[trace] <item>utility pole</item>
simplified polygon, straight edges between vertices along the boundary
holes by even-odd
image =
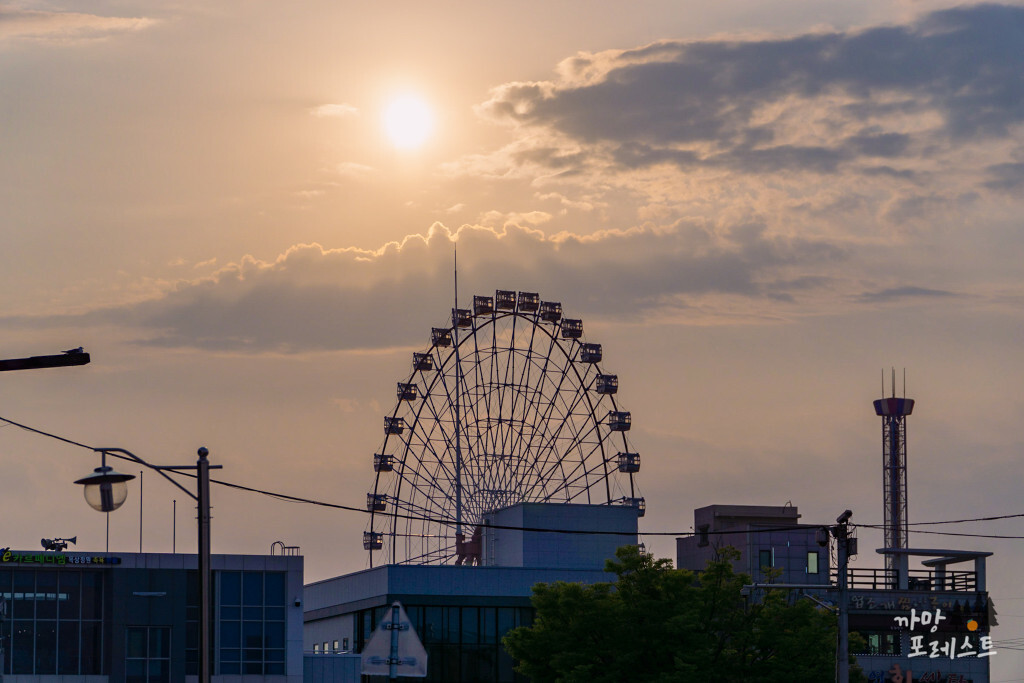
[[[849,639],[847,599],[848,583],[848,570],[849,556],[856,553],[856,539],[850,539],[848,523],[852,514],[852,510],[846,510],[836,519],[837,523],[830,531],[837,541],[838,577],[838,591],[839,595],[838,618],[837,683],[849,683]]]
[[[199,661],[199,683],[210,683],[212,669],[210,647],[211,585],[210,502],[209,471],[211,467],[208,460],[208,448],[202,447],[198,449],[197,472],[197,502],[199,510],[198,535],[198,564],[200,584]]]
[[[857,538],[850,536],[849,520],[852,516],[852,510],[845,510],[836,520],[836,525],[821,527],[818,533],[817,543],[823,547],[828,546],[830,534],[837,542],[837,586],[816,584],[780,583],[757,583],[745,585],[741,591],[742,596],[750,596],[754,590],[778,588],[821,591],[822,590],[838,592],[838,607],[833,609],[811,594],[802,595],[823,606],[835,610],[838,618],[838,640],[836,654],[836,683],[849,683],[849,638],[848,615],[848,571],[849,557],[857,555]]]

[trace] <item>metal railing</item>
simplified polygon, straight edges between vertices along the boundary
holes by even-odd
[[[939,572],[935,570],[913,569],[908,572],[907,590],[961,592],[977,591],[977,577],[975,571],[951,571]],[[898,590],[897,571],[881,568],[848,568],[848,585],[849,589],[872,590]],[[838,581],[837,571],[833,568],[831,576],[833,583]]]

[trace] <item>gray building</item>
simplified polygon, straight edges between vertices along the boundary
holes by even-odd
[[[800,514],[795,506],[712,505],[694,510],[694,536],[677,538],[677,567],[701,571],[723,546],[733,546],[741,555],[732,563],[735,571],[749,574],[756,582],[766,578],[765,569],[770,568],[780,571],[777,582],[807,584],[828,584],[830,569],[828,549],[817,545],[816,534],[822,525],[800,524]]]

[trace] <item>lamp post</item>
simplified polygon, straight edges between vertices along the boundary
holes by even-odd
[[[84,495],[90,506],[101,512],[110,512],[121,506],[127,497],[127,482],[135,476],[119,473],[106,465],[106,454],[114,453],[154,470],[198,503],[198,560],[200,613],[199,624],[199,683],[210,683],[210,582],[210,526],[209,471],[223,466],[208,464],[208,448],[202,447],[198,449],[198,460],[196,466],[162,466],[152,465],[129,451],[118,448],[97,448],[93,450],[102,454],[101,467],[95,469],[94,473],[75,482],[84,486]],[[194,494],[164,472],[166,470],[176,471],[196,470],[197,490]]]

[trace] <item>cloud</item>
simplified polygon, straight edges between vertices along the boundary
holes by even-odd
[[[62,43],[73,43],[105,39],[113,34],[138,31],[149,28],[158,22],[154,19],[138,17],[107,17],[89,14],[70,12],[57,12],[0,8],[0,41],[18,39]]]
[[[987,169],[990,179],[985,182],[985,186],[995,190],[1012,191],[1024,187],[1024,163],[1004,163],[990,166]]]
[[[902,286],[871,292],[865,292],[858,297],[860,301],[868,303],[886,303],[909,299],[934,298],[939,299],[959,296],[949,291],[932,289],[914,286]]]
[[[354,105],[343,104],[326,104],[318,106],[311,110],[312,114],[317,117],[335,117],[339,118],[355,116],[360,112]]]
[[[373,167],[353,162],[343,162],[338,164],[335,169],[338,175],[353,179],[360,179],[373,175],[375,171]]]
[[[536,211],[525,213],[520,213],[516,212],[508,213],[493,210],[487,212],[479,218],[479,222],[484,225],[501,227],[507,224],[516,225],[526,225],[535,226],[552,221],[552,215],[546,212],[540,211]]]
[[[729,228],[685,222],[671,228],[606,231],[585,237],[563,233],[548,236],[538,230],[509,224],[500,229],[464,226],[457,233],[437,224],[425,235],[412,235],[374,250],[326,249],[316,244],[296,245],[271,262],[249,257],[220,269],[214,276],[181,282],[162,296],[147,301],[70,316],[0,319],[1,326],[80,325],[115,325],[134,330],[140,343],[167,348],[199,348],[213,351],[294,353],[314,350],[367,349],[422,345],[431,326],[444,323],[451,301],[453,241],[459,242],[459,282],[462,301],[472,293],[491,293],[495,289],[519,289],[554,294],[575,315],[640,319],[688,309],[693,301],[702,301],[701,315],[715,316],[707,297],[723,296],[754,302],[742,308],[732,303],[720,321],[763,318],[759,302],[787,300],[830,282],[816,273],[845,258],[843,250],[819,240],[770,236],[757,223]]]
[[[507,83],[496,88],[478,109],[483,115],[518,128],[531,145],[502,153],[506,162],[516,167],[535,166],[553,172],[585,174],[671,167],[690,174],[700,171],[724,171],[741,176],[781,172],[829,176],[848,171],[904,176],[929,168],[983,173],[957,151],[995,139],[1009,139],[1008,149],[1024,148],[1024,52],[1020,48],[1024,27],[1024,7],[977,5],[934,12],[905,25],[770,38],[726,38],[696,41],[665,41],[634,49],[579,54],[561,63],[555,81]]]

